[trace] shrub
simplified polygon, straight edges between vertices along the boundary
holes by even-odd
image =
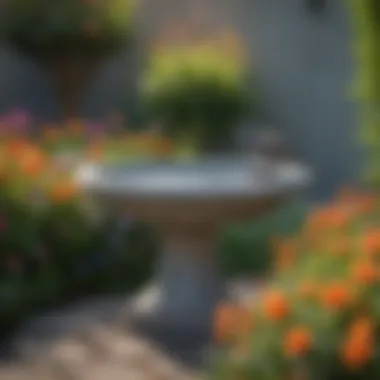
[[[231,226],[225,230],[221,237],[220,248],[220,263],[223,274],[230,277],[265,275],[270,268],[273,260],[274,253],[272,241],[275,236],[282,236],[296,233],[302,225],[306,215],[307,205],[305,202],[297,200],[286,205],[273,213],[258,220],[243,224],[244,225]]]
[[[380,287],[380,231],[379,227],[380,205],[378,196],[347,193],[330,204],[311,213],[307,220],[301,233],[293,238],[278,242],[278,251],[273,274],[264,290],[252,304],[234,308],[234,304],[219,312],[217,323],[219,337],[226,338],[229,348],[226,357],[216,367],[214,375],[215,379],[322,379],[338,380],[359,379],[378,379],[380,372],[378,364],[380,315],[379,301]]]
[[[116,229],[121,215],[112,214],[99,218],[94,205],[74,182],[73,171],[79,160],[98,160],[102,162],[115,159],[122,160],[133,159],[137,154],[158,157],[170,155],[177,151],[169,140],[147,135],[120,134],[110,137],[102,131],[95,133],[85,122],[75,121],[57,128],[42,129],[41,134],[19,129],[10,122],[0,128],[0,322],[2,332],[7,332],[12,325],[39,308],[55,304],[85,293],[104,292],[118,290],[132,290],[148,279],[153,269],[158,252],[156,240],[144,226],[134,225]],[[90,134],[85,132],[90,129]]]
[[[80,52],[85,50],[91,53],[97,53],[112,49],[119,46],[131,35],[135,14],[135,0],[110,0],[106,1],[92,0],[88,1],[66,0],[53,1],[46,0],[38,1],[8,0],[4,6],[2,24],[6,37],[15,43],[25,51],[35,54],[69,51]]]
[[[230,135],[233,128],[245,114],[249,101],[246,66],[239,51],[232,51],[229,45],[231,36],[227,35],[227,39],[223,36],[212,36],[209,40],[192,42],[181,46],[175,45],[160,46],[159,50],[153,52],[150,63],[142,82],[142,99],[151,118],[162,125],[165,130],[176,137],[190,137],[194,138],[205,147],[211,147],[219,141],[225,141]]]

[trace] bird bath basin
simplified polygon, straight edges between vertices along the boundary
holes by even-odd
[[[219,277],[214,243],[220,228],[231,222],[242,221],[259,216],[279,206],[283,201],[309,184],[310,174],[304,166],[294,162],[269,163],[258,157],[221,157],[205,159],[189,163],[150,163],[102,166],[85,165],[78,170],[77,179],[87,192],[93,195],[102,207],[113,207],[134,219],[147,221],[153,223],[160,233],[164,243],[163,251],[154,286],[138,295],[130,305],[129,313],[138,319],[150,321],[156,325],[164,325],[171,328],[209,327],[213,310],[223,295],[223,282]]]

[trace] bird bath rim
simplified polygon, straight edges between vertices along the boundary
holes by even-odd
[[[295,161],[271,161],[263,157],[231,156],[205,158],[189,162],[177,162],[171,161],[107,164],[101,165],[85,163],[79,166],[75,174],[76,181],[84,190],[107,195],[124,196],[129,198],[184,199],[222,199],[249,198],[286,193],[304,189],[309,186],[313,179],[310,170],[304,165]]]

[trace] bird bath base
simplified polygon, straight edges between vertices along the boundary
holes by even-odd
[[[137,296],[133,298],[128,313],[134,321],[143,325],[148,325],[154,329],[154,325],[163,328],[167,327],[175,330],[188,329],[207,329],[212,321],[212,315],[216,305],[223,298],[223,284],[218,272],[216,259],[211,244],[181,241],[171,242],[165,244],[155,281]]]
[[[78,172],[78,180],[104,207],[123,212],[134,219],[148,221],[156,226],[164,242],[163,256],[157,269],[155,283],[128,303],[126,319],[163,336],[177,338],[177,344],[184,335],[191,340],[203,332],[210,337],[213,312],[217,303],[222,300],[224,290],[218,274],[214,243],[221,228],[231,222],[251,220],[276,208],[285,200],[307,186],[310,180],[309,172],[301,165],[289,162],[267,164],[263,159],[247,159],[247,157],[218,157],[192,163],[143,164],[132,166],[90,167]]]
[[[225,282],[220,274],[216,243],[218,234],[228,221],[242,220],[264,214],[278,207],[283,201],[283,197],[278,195],[230,199],[216,198],[177,200],[170,199],[150,200],[146,199],[142,200],[135,199],[130,202],[115,199],[114,207],[131,212],[139,210],[139,214],[145,219],[153,221],[164,243],[161,259],[156,272],[155,281],[129,302],[124,313],[124,319],[159,342],[177,351],[186,347],[188,351],[196,351],[209,344],[212,338],[213,317],[216,307],[226,296]]]

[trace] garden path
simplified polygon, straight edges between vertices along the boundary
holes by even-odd
[[[186,346],[178,347],[176,352],[161,349],[149,339],[137,334],[123,322],[123,326],[115,322],[125,304],[125,296],[95,299],[70,305],[63,310],[38,317],[23,326],[13,340],[14,361],[8,361],[0,366],[0,380],[141,380],[198,380],[205,369],[204,352],[186,352]],[[241,281],[229,287],[231,297],[246,302],[250,300],[256,286],[249,281]]]
[[[128,380],[196,380],[196,375],[192,371],[166,355],[147,340],[135,334],[129,329],[124,326],[119,328],[112,321],[125,304],[125,296],[119,297],[92,300],[73,304],[63,310],[37,317],[22,327],[15,337],[12,343],[12,360],[0,367],[0,380]]]

